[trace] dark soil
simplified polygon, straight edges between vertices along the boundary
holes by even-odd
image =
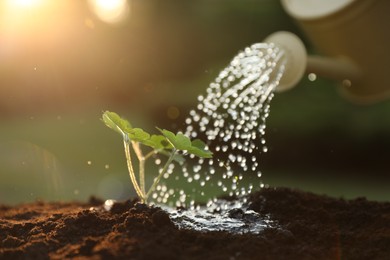
[[[159,208],[137,204],[135,200],[115,204],[109,213],[103,209],[101,200],[92,199],[87,203],[52,203],[40,202],[19,205],[15,207],[0,206],[0,259],[163,259],[324,259],[390,259],[390,203],[371,202],[363,198],[352,200],[337,199],[284,188],[267,188],[250,196],[251,208],[261,214],[270,214],[272,219],[279,223],[280,228],[269,228],[258,234],[246,234],[240,235],[223,232],[212,232],[206,233],[177,229],[170,220],[168,215]]]

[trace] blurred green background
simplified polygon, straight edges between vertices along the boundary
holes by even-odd
[[[150,129],[156,125],[174,130],[180,129],[188,112],[196,103],[196,99],[238,51],[253,43],[262,41],[267,35],[280,30],[292,31],[305,40],[305,36],[283,10],[279,2],[274,0],[207,0],[187,1],[134,0],[126,2],[127,8],[120,21],[103,16],[90,1],[43,0],[5,1],[0,2],[0,203],[11,204],[39,199],[52,200],[86,200],[91,194],[104,198],[125,199],[134,195],[128,176],[120,137],[105,127],[99,119],[103,110],[115,111]],[[363,196],[375,200],[390,200],[388,186],[390,179],[390,100],[369,106],[358,106],[350,103],[338,94],[336,82],[319,79],[313,82],[304,78],[295,89],[275,95],[267,125],[268,153],[262,156],[260,164],[263,174],[261,181],[272,186],[284,186],[349,198]],[[315,51],[309,42],[305,41],[308,51]]]

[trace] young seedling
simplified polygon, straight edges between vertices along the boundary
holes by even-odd
[[[181,163],[184,161],[182,155],[192,154],[199,157],[206,158],[212,158],[212,153],[206,147],[205,143],[198,139],[191,141],[188,137],[181,133],[176,134],[164,129],[157,128],[161,135],[151,135],[140,128],[133,128],[131,124],[126,120],[122,118],[117,114],[113,112],[105,111],[102,117],[102,121],[110,128],[119,133],[123,137],[123,141],[128,169],[131,181],[138,196],[143,203],[147,203],[149,197],[157,186],[161,178],[167,171],[170,164],[174,161]],[[145,189],[145,161],[157,153],[168,156],[168,158],[162,169],[148,190]],[[131,148],[135,154],[139,164],[139,178],[137,179],[134,171]],[[147,147],[149,150],[145,153]]]

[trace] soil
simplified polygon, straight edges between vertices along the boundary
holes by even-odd
[[[251,209],[261,214],[268,215],[279,224],[277,228],[267,228],[259,234],[233,234],[225,232],[204,232],[176,229],[166,212],[157,207],[150,207],[133,200],[115,204],[110,211],[104,210],[102,200],[91,198],[88,203],[73,202],[67,203],[37,201],[33,203],[14,206],[0,206],[0,259],[188,259],[370,259],[390,259],[390,203],[369,201],[364,198],[349,200],[328,197],[286,188],[267,188],[250,195]]]

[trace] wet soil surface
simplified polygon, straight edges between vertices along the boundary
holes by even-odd
[[[352,200],[337,199],[285,188],[267,188],[249,196],[250,208],[263,215],[268,215],[278,223],[278,227],[268,228],[258,234],[233,234],[225,232],[201,232],[177,229],[170,219],[166,212],[157,207],[149,207],[139,203],[135,200],[114,204],[110,211],[104,210],[102,200],[93,198],[87,203],[52,203],[40,202],[19,205],[14,207],[0,206],[0,259],[177,259],[331,259],[390,259],[390,203],[368,201],[363,198]]]

